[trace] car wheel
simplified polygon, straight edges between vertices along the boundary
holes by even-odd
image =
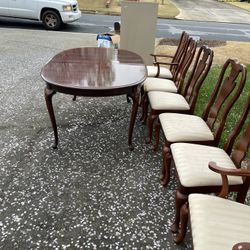
[[[45,11],[42,16],[42,20],[44,27],[48,30],[59,30],[62,24],[61,18],[59,14],[56,12],[52,10],[47,10],[49,11]]]

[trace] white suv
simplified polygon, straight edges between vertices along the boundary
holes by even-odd
[[[73,22],[81,17],[81,12],[78,7],[78,4],[76,0],[0,0],[0,16],[20,18],[30,19],[37,20],[41,20],[45,28],[49,30],[57,30],[61,28],[62,23],[68,23]]]

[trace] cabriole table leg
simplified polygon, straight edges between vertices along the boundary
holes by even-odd
[[[54,113],[52,102],[52,98],[55,93],[56,95],[56,91],[55,91],[51,89],[47,86],[46,85],[44,92],[46,103],[47,109],[49,114],[53,129],[54,133],[54,141],[53,148],[57,148],[58,142],[58,135],[57,126]]]
[[[129,149],[132,150],[134,149],[134,146],[132,144],[132,136],[134,127],[137,114],[139,103],[140,90],[140,86],[136,86],[138,87],[135,87],[130,95],[130,98],[131,96],[133,102],[132,107],[130,122],[129,127],[128,141]]]

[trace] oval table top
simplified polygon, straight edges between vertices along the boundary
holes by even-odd
[[[124,90],[140,84],[146,79],[146,67],[141,57],[135,53],[129,51],[117,49],[90,47],[84,47],[82,48],[75,48],[63,51],[56,55],[42,68],[41,75],[44,81],[55,90],[61,92],[78,95],[97,95],[102,96],[115,94],[123,94]]]

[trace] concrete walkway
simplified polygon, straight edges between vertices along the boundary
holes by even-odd
[[[185,20],[208,21],[220,22],[239,23],[245,23],[250,24],[250,12],[216,0],[184,0],[186,1],[180,0],[171,0],[172,3],[176,5],[176,7],[180,10],[180,14],[175,18]]]

